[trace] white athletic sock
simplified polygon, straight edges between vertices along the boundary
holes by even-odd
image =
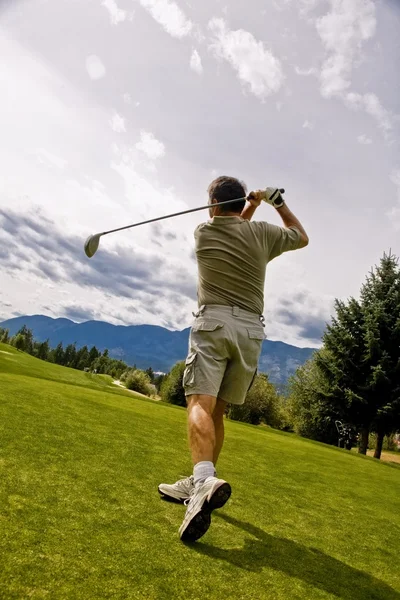
[[[208,477],[214,477],[216,474],[215,470],[214,465],[211,461],[202,461],[194,465],[194,473],[193,471],[194,479],[194,483],[196,487],[199,484],[204,482]]]

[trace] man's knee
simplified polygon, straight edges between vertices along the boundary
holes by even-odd
[[[189,395],[191,396],[186,396],[186,401],[189,414],[193,409],[200,408],[212,417],[216,406],[217,398],[213,396],[205,395]]]
[[[221,399],[222,398],[217,398],[217,399],[213,413],[213,420],[216,422],[223,420],[224,414],[225,414],[228,403]]]

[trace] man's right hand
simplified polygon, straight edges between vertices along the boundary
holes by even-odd
[[[280,208],[285,203],[280,193],[284,193],[284,190],[282,189],[271,187],[267,187],[264,191],[264,196],[263,200],[267,203],[276,208]]]

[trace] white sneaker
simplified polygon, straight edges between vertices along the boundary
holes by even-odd
[[[215,477],[209,477],[204,482],[195,488],[189,500],[185,501],[187,508],[184,520],[179,530],[179,534],[182,541],[187,542],[194,542],[206,533],[211,523],[211,514],[214,509],[221,508],[227,501],[231,494],[231,488],[230,484],[223,480]]]
[[[193,492],[194,488],[194,480],[193,476],[189,476],[179,480],[175,483],[171,485],[167,484],[160,484],[158,488],[160,495],[166,498],[175,500],[182,503],[186,500],[188,500]]]

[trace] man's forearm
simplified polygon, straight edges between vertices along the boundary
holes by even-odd
[[[309,240],[308,236],[300,222],[295,215],[291,212],[286,203],[280,208],[276,209],[281,218],[286,228],[295,227],[299,230],[303,241],[307,246]]]
[[[255,212],[258,207],[247,201],[245,206],[240,216],[244,219],[249,220],[252,218]]]

